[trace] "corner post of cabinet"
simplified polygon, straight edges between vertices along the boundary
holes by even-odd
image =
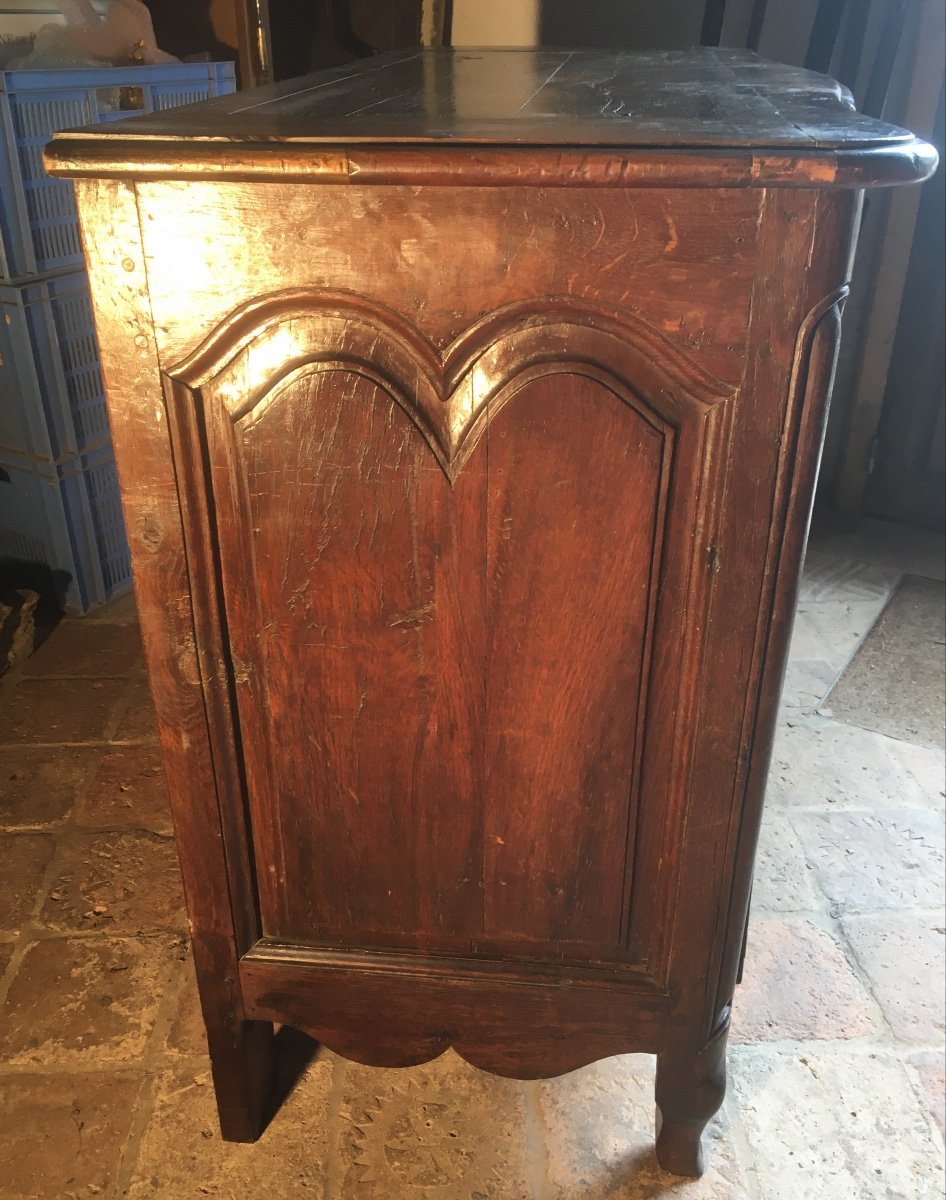
[[[780,454],[773,495],[770,529],[761,597],[756,677],[750,696],[744,743],[745,771],[734,811],[739,823],[734,845],[732,880],[717,986],[709,1011],[716,1015],[732,1002],[746,942],[752,874],[803,563],[812,514],[819,466],[840,344],[842,314],[847,295],[862,195],[860,191],[773,189],[767,195],[767,208],[774,221],[791,223],[794,209],[810,208],[808,266],[790,303],[797,316],[787,329],[792,338],[779,430]]]
[[[127,181],[84,178],[76,181],[77,199],[95,309],[101,361],[134,574],[137,605],[175,827],[176,840],[191,927],[193,951],[224,1137],[230,1140],[253,1141],[262,1130],[272,1071],[272,1025],[244,1019],[239,970],[239,918],[234,912],[207,708],[204,696],[179,499],[148,288],[135,187]]]

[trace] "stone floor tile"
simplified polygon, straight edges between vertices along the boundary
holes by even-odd
[[[946,930],[942,913],[937,916],[906,910],[847,917],[841,925],[864,972],[889,1024],[898,1038],[912,1042],[942,1044],[946,1030]]]
[[[82,619],[65,619],[49,636],[25,664],[22,675],[30,677],[47,676],[74,676],[89,677],[126,675],[140,665],[141,651],[140,636],[136,624],[88,624]]]
[[[50,928],[61,930],[101,930],[106,933],[135,933],[182,927],[183,923],[183,901],[177,856],[173,839],[142,832],[110,832],[97,834],[75,833],[60,847],[51,888],[41,913],[41,921]]]
[[[448,1196],[457,1200],[532,1200],[524,1135],[526,1084],[476,1071],[451,1051],[432,1063],[405,1070],[382,1070],[354,1065],[347,1066],[340,1111],[339,1182],[337,1200],[433,1200]]]
[[[817,661],[827,663],[837,672],[842,671],[866,636],[882,611],[887,593],[880,593],[868,599],[850,599],[822,601],[800,601],[795,616],[789,654],[796,661]]]
[[[899,741],[893,741],[893,751],[898,763],[920,787],[923,796],[930,806],[942,811],[946,797],[946,754],[940,749]]]
[[[745,1200],[746,1192],[723,1117],[713,1120],[704,1135],[705,1174],[698,1182],[671,1176],[660,1170],[655,1157],[654,1059],[650,1056],[636,1055],[612,1058],[538,1085],[546,1134],[549,1179],[553,1200],[655,1200],[659,1197],[679,1195],[698,1200]]]
[[[946,641],[946,583],[910,576],[904,578],[867,639],[832,690],[820,711],[847,723],[864,726],[897,738],[946,750],[946,692],[942,647]]]
[[[866,556],[857,557],[825,551],[812,544],[806,553],[799,591],[799,604],[834,602],[876,602],[882,605],[890,595],[903,572],[873,562]]]
[[[141,1143],[131,1183],[124,1195],[130,1200],[204,1200],[208,1197],[224,1200],[290,1200],[335,1200],[327,1196],[325,1185],[327,1150],[328,1096],[331,1083],[332,1059],[320,1055],[307,1069],[258,1142],[251,1144],[225,1143],[220,1137],[210,1071],[195,1073],[177,1067],[159,1078],[154,1112]]]
[[[780,701],[781,712],[796,715],[814,712],[828,694],[838,675],[838,670],[826,662],[812,661],[790,660],[786,669]]]
[[[173,1058],[202,1058],[207,1056],[207,1043],[192,959],[189,953],[174,984],[177,992],[177,1004],[166,1042],[167,1054]]]
[[[760,1047],[736,1047],[730,1054],[731,1088],[749,1157],[748,1166],[760,1200],[935,1200],[943,1195],[944,1179],[942,1145],[934,1145],[928,1118],[900,1060],[885,1052],[852,1052],[809,1047],[791,1054]]]
[[[752,897],[752,913],[807,911],[817,909],[823,902],[813,885],[804,850],[787,816],[772,807],[767,807],[764,813],[756,861]]]
[[[736,993],[731,1041],[747,1043],[788,1039],[852,1039],[876,1032],[869,998],[838,943],[830,935],[807,921],[760,919],[751,922],[743,982]]]
[[[910,1056],[909,1062],[918,1075],[923,1096],[942,1135],[946,1138],[946,1055],[942,1049],[934,1052],[923,1052]]]
[[[0,838],[0,930],[15,931],[31,917],[41,890],[45,872],[53,856],[55,844],[51,836],[44,834],[2,834]]]
[[[5,685],[3,699],[0,709],[0,742],[43,743],[82,742],[101,740],[107,736],[112,715],[126,685],[124,680],[111,678],[95,679],[38,679],[21,679],[15,686]]]
[[[790,725],[782,723],[777,732],[767,788],[767,803],[796,809],[802,807],[875,809],[907,807],[931,807],[928,790],[912,771],[904,771],[903,743],[884,735],[817,716]]]
[[[792,821],[802,841],[819,886],[831,902],[833,915],[902,907],[935,908],[944,902],[944,825],[939,815],[927,811],[904,810],[893,813],[798,813]]]
[[[23,1075],[0,1078],[0,1177],[3,1200],[100,1200],[113,1194],[122,1148],[128,1135],[141,1082],[140,1076],[124,1072],[77,1075]]]
[[[125,696],[126,706],[121,716],[113,740],[118,741],[156,741],[158,737],[152,698],[149,687],[145,680],[139,680],[130,685]]]
[[[15,1066],[63,1066],[91,1068],[104,1063],[126,1066],[140,1059],[145,1051],[161,1000],[180,952],[179,943],[167,936],[160,938],[51,939],[33,943],[22,960],[0,1011],[0,1060]]]
[[[0,754],[3,763],[0,769],[0,828],[34,827],[39,828],[59,823],[69,815],[74,802],[89,778],[97,760],[98,751],[90,748],[74,747],[57,748],[15,746],[4,748]]]
[[[133,590],[129,590],[123,595],[87,613],[82,619],[83,624],[113,623],[117,624],[130,623],[137,623],[138,617],[137,607]]]
[[[130,746],[111,749],[102,755],[92,778],[76,808],[76,821],[81,826],[104,828],[130,827],[170,833],[172,829],[167,788],[158,746]]]

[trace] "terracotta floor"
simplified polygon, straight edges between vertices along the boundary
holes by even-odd
[[[902,572],[943,577],[942,540],[872,524],[849,533],[820,531],[809,554],[771,779],[745,982],[737,997],[729,1098],[710,1135],[709,1171],[699,1183],[680,1182],[659,1172],[652,1155],[652,1063],[647,1057],[617,1058],[548,1083],[520,1084],[479,1074],[452,1055],[420,1068],[394,1073],[347,1064],[285,1031],[287,1076],[302,1074],[259,1144],[230,1147],[219,1140],[197,1012],[172,841],[132,602],[123,600],[96,617],[64,622],[23,669],[0,682],[0,1190],[3,1200],[85,1200],[114,1197],[348,1200],[617,1200],[682,1195],[698,1200],[905,1200],[943,1196],[944,895],[944,754],[833,720],[824,697],[880,611]]]

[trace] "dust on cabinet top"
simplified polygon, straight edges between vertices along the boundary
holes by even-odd
[[[363,182],[546,183],[611,186],[674,182],[712,185],[863,186],[915,181],[933,172],[936,151],[909,132],[856,113],[849,91],[825,76],[764,60],[750,52],[712,48],[644,53],[540,49],[409,50],[390,53],[314,75],[179,108],[58,134],[47,152],[47,167],[55,174],[179,178],[192,177],[350,179]]]

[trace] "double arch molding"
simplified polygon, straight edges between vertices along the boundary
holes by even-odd
[[[635,410],[664,438],[657,523],[652,548],[652,581],[663,576],[663,545],[667,540],[686,552],[672,554],[671,586],[686,609],[702,613],[670,651],[673,715],[652,751],[652,762],[672,765],[662,788],[665,804],[640,808],[633,843],[662,848],[637,863],[632,850],[624,901],[621,938],[627,958],[657,986],[667,986],[671,935],[657,945],[634,927],[638,888],[652,903],[675,892],[679,864],[673,850],[685,825],[690,730],[687,715],[697,703],[705,621],[713,581],[705,553],[715,536],[726,479],[736,389],[717,380],[657,330],[635,316],[568,297],[509,304],[480,318],[441,352],[426,335],[390,308],[356,293],[294,288],[247,303],[222,322],[191,355],[166,371],[171,432],[194,483],[215,460],[232,472],[240,461],[238,428],[256,420],[287,386],[313,372],[338,371],[363,375],[390,395],[422,435],[451,485],[491,419],[529,380],[551,374],[579,374],[595,380]],[[232,798],[222,804],[223,835],[239,868],[231,885],[234,903],[242,908],[253,894],[255,936],[249,928],[241,938],[243,953],[260,937],[259,896],[252,881],[249,818],[242,787],[234,777],[223,785]],[[222,598],[194,594],[199,639],[215,662],[225,650],[218,624]],[[204,680],[218,738],[232,746],[237,714],[217,693],[223,684],[210,669]],[[222,550],[202,506],[185,504],[186,539]],[[245,539],[248,535],[248,513],[241,483],[227,500]]]
[[[284,387],[305,374],[329,371],[350,371],[373,381],[395,400],[423,437],[452,484],[488,424],[506,402],[532,378],[559,373],[586,375],[605,385],[663,434],[688,420],[704,418],[734,390],[712,376],[656,329],[626,311],[612,310],[569,297],[523,301],[504,306],[482,317],[441,351],[421,330],[384,304],[354,293],[316,289],[291,289],[247,303],[222,322],[191,355],[166,372],[172,382],[224,406],[233,423],[256,420]]]

